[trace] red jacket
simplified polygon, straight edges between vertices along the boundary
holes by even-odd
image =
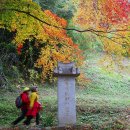
[[[27,110],[29,107],[30,100],[29,102],[29,96],[28,92],[24,92],[20,94],[22,95],[21,96],[23,104],[21,108],[21,110]]]
[[[37,93],[38,92],[32,92],[30,96],[30,104],[29,109],[27,113],[27,116],[31,116],[36,117],[37,113],[39,112],[42,107],[40,103],[38,101],[38,97],[39,97]]]
[[[27,116],[31,116],[36,117],[37,113],[42,109],[42,107],[40,103],[36,101],[36,103],[35,101],[33,107],[28,110],[27,115]]]

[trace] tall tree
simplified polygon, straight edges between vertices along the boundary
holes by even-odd
[[[0,24],[0,28],[9,30],[11,32],[15,32],[15,36],[12,42],[17,46],[17,50],[21,60],[25,62],[23,62],[24,66],[26,62],[31,61],[28,63],[32,66],[27,66],[28,68],[33,67],[41,68],[43,72],[42,71],[42,75],[43,79],[48,79],[52,80],[52,74],[53,70],[57,63],[57,61],[69,62],[70,61],[76,61],[79,65],[82,61],[81,51],[75,43],[73,43],[72,39],[67,35],[66,30],[65,30],[61,28],[66,28],[67,24],[66,20],[57,16],[57,15],[53,13],[49,10],[45,10],[43,11],[39,5],[34,2],[30,0],[24,0],[18,1],[10,0],[6,0],[1,2],[0,7],[1,5],[1,11],[0,18],[1,16]],[[21,59],[24,58],[24,60]]]
[[[88,30],[100,38],[100,39],[104,45],[104,49],[105,49],[107,53],[111,53],[113,54],[126,56],[130,56],[130,39],[129,41],[130,33],[130,3],[126,0],[90,0],[86,1],[84,0],[80,0],[80,2],[77,8],[77,12],[75,15],[74,19],[73,19],[76,25],[83,29],[82,33],[83,32],[88,32]]]

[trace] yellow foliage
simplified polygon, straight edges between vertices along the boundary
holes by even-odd
[[[126,56],[130,57],[130,30],[130,7],[130,3],[127,2],[129,1],[117,0],[80,0],[79,4],[77,7],[77,11],[73,19],[74,23],[80,27],[82,29],[91,29],[96,31],[88,31],[94,34],[100,38],[104,46],[104,51],[105,51],[110,54],[115,54],[121,56]],[[126,12],[123,12],[123,8],[124,10]],[[121,3],[122,1],[122,5]]]
[[[54,67],[56,67],[58,61],[65,62],[75,61],[78,65],[82,64],[82,60],[83,58],[81,55],[82,51],[78,48],[78,45],[74,44],[71,38],[68,36],[66,31],[60,28],[65,28],[67,25],[67,21],[64,19],[59,17],[55,14],[48,10],[42,11],[39,5],[38,5],[34,2],[31,1],[33,0],[24,0],[18,1],[10,0],[6,0],[6,2],[1,4],[3,5],[2,6],[0,5],[1,8],[7,10],[2,12],[2,19],[0,22],[1,23],[0,27],[2,27],[6,25],[6,29],[7,29],[11,31],[16,31],[16,36],[15,36],[13,41],[16,45],[18,48],[18,53],[21,54],[22,44],[28,44],[24,41],[28,40],[30,41],[34,39],[36,40],[35,47],[37,48],[41,47],[40,50],[40,54],[35,64],[35,67],[42,68],[42,74],[43,80],[47,79],[49,78],[51,82],[53,79],[53,73]],[[59,27],[59,29],[54,27],[55,26]],[[41,20],[45,22],[38,21]]]

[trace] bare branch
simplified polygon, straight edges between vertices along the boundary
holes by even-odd
[[[29,12],[17,9],[9,8],[2,8],[1,7],[0,12],[7,11],[13,11],[21,13],[23,13],[30,16],[39,21],[49,26],[54,27],[58,29],[63,29],[69,31],[74,31],[82,33],[84,32],[88,32],[95,33],[93,32],[98,33],[110,33],[117,32],[121,32],[125,31],[126,32],[130,32],[130,30],[126,29],[121,30],[121,29],[112,30],[108,31],[97,30],[90,28],[84,30],[80,30],[73,28],[65,28],[56,26],[46,22],[47,21],[42,20],[36,16],[32,14]]]
[[[93,34],[94,34],[100,38],[100,37],[105,38],[115,43],[116,44],[117,44],[121,45],[122,44],[118,42],[114,39],[120,39],[122,37],[110,37],[112,38],[105,36],[107,35],[103,35],[100,33],[93,32]],[[126,40],[124,43],[128,44],[128,42]]]

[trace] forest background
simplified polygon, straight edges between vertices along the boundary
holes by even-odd
[[[0,124],[8,126],[10,121],[15,118],[16,114],[12,113],[12,109],[16,109],[13,103],[16,96],[23,86],[27,86],[38,85],[40,90],[41,100],[44,104],[46,113],[42,113],[43,126],[57,125],[56,113],[57,109],[56,88],[56,80],[53,76],[53,71],[56,66],[58,61],[66,63],[73,61],[75,62],[77,67],[81,68],[81,73],[77,81],[77,93],[76,97],[77,101],[77,124],[89,124],[95,129],[124,129],[129,126],[130,123],[128,117],[129,117],[130,97],[130,39],[130,4],[128,0],[72,0],[68,1],[64,0],[19,0],[21,1],[13,0],[0,0],[0,77],[0,84],[1,92],[0,101],[1,99],[0,108],[2,113],[0,115]]]

